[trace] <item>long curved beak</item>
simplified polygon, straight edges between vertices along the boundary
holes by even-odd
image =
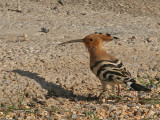
[[[72,40],[65,42],[63,42],[57,45],[61,45],[69,43],[80,42],[84,42],[84,40],[82,39],[78,39],[76,40]]]

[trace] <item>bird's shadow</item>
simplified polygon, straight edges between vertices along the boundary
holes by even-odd
[[[45,95],[46,99],[50,98],[51,97],[60,97],[67,98],[74,101],[88,101],[97,100],[97,98],[96,96],[92,97],[90,94],[87,96],[81,95],[77,95],[73,93],[73,91],[65,89],[61,86],[60,85],[56,85],[55,83],[45,81],[45,78],[39,76],[38,73],[33,73],[29,71],[27,71],[16,69],[17,70],[13,70],[12,72],[17,73],[22,76],[24,76],[34,80],[41,85],[42,88],[48,91],[49,92]]]

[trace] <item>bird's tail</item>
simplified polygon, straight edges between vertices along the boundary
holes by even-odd
[[[150,92],[151,90],[137,83],[136,82],[133,78],[127,78],[129,79],[124,79],[124,83],[136,91],[145,91]]]

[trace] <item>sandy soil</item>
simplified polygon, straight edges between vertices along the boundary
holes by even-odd
[[[57,46],[58,43],[69,40],[82,38],[91,33],[98,32],[108,33],[120,38],[120,40],[104,44],[104,49],[121,60],[135,79],[139,75],[148,82],[147,79],[147,74],[149,74],[154,82],[160,81],[160,0],[154,0],[100,0],[98,3],[97,0],[67,0],[69,1],[61,0],[1,0],[0,3],[0,84],[0,96],[1,110],[0,117],[3,117],[11,103],[10,98],[14,102],[15,106],[19,105],[18,100],[22,99],[24,94],[24,99],[22,103],[23,108],[34,110],[38,110],[38,115],[33,112],[27,114],[26,111],[14,110],[9,113],[7,117],[17,119],[26,119],[32,113],[34,113],[33,118],[38,119],[86,119],[93,118],[95,114],[99,119],[126,119],[131,118],[136,119],[149,118],[154,116],[147,116],[149,113],[158,117],[160,113],[152,113],[155,111],[160,109],[160,108],[155,105],[149,104],[150,108],[142,105],[141,103],[130,100],[125,103],[123,100],[116,102],[112,100],[108,102],[103,101],[103,103],[92,100],[90,96],[97,96],[101,91],[101,85],[99,81],[89,69],[89,55],[83,44],[71,44],[63,46]],[[128,112],[126,118],[122,117],[124,116],[123,110],[127,111],[130,104],[135,104],[131,106],[136,112],[134,116],[129,116]],[[140,114],[135,110],[137,106],[142,109],[150,110],[145,114]],[[130,93],[133,97],[133,92],[126,91],[124,85],[121,95]],[[115,107],[113,116],[107,113],[107,109],[111,111]],[[95,113],[87,116],[84,111],[92,111]],[[41,32],[42,28],[50,29],[48,33]],[[55,111],[49,112],[53,107]],[[158,90],[156,98],[160,93],[158,89]],[[126,108],[119,110],[122,106]],[[118,109],[121,113],[117,113]]]

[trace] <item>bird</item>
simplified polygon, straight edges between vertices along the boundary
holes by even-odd
[[[91,34],[90,34],[85,37],[82,39],[80,39],[72,40],[60,43],[59,45],[63,45],[65,44],[79,42],[84,43],[84,44],[88,51],[90,56],[90,67],[91,71],[95,74],[100,81],[102,85],[102,89],[103,91],[99,96],[99,97],[104,93],[107,91],[107,85],[116,85],[118,86],[118,90],[117,94],[119,95],[120,91],[120,86],[121,84],[125,84],[129,89],[133,89],[135,91],[141,91],[150,92],[151,90],[142,85],[138,84],[134,78],[132,77],[130,73],[125,67],[121,61],[112,55],[111,55],[106,51],[102,48],[103,42],[109,42],[116,39],[120,39],[119,38],[107,33],[100,33],[96,32]]]

